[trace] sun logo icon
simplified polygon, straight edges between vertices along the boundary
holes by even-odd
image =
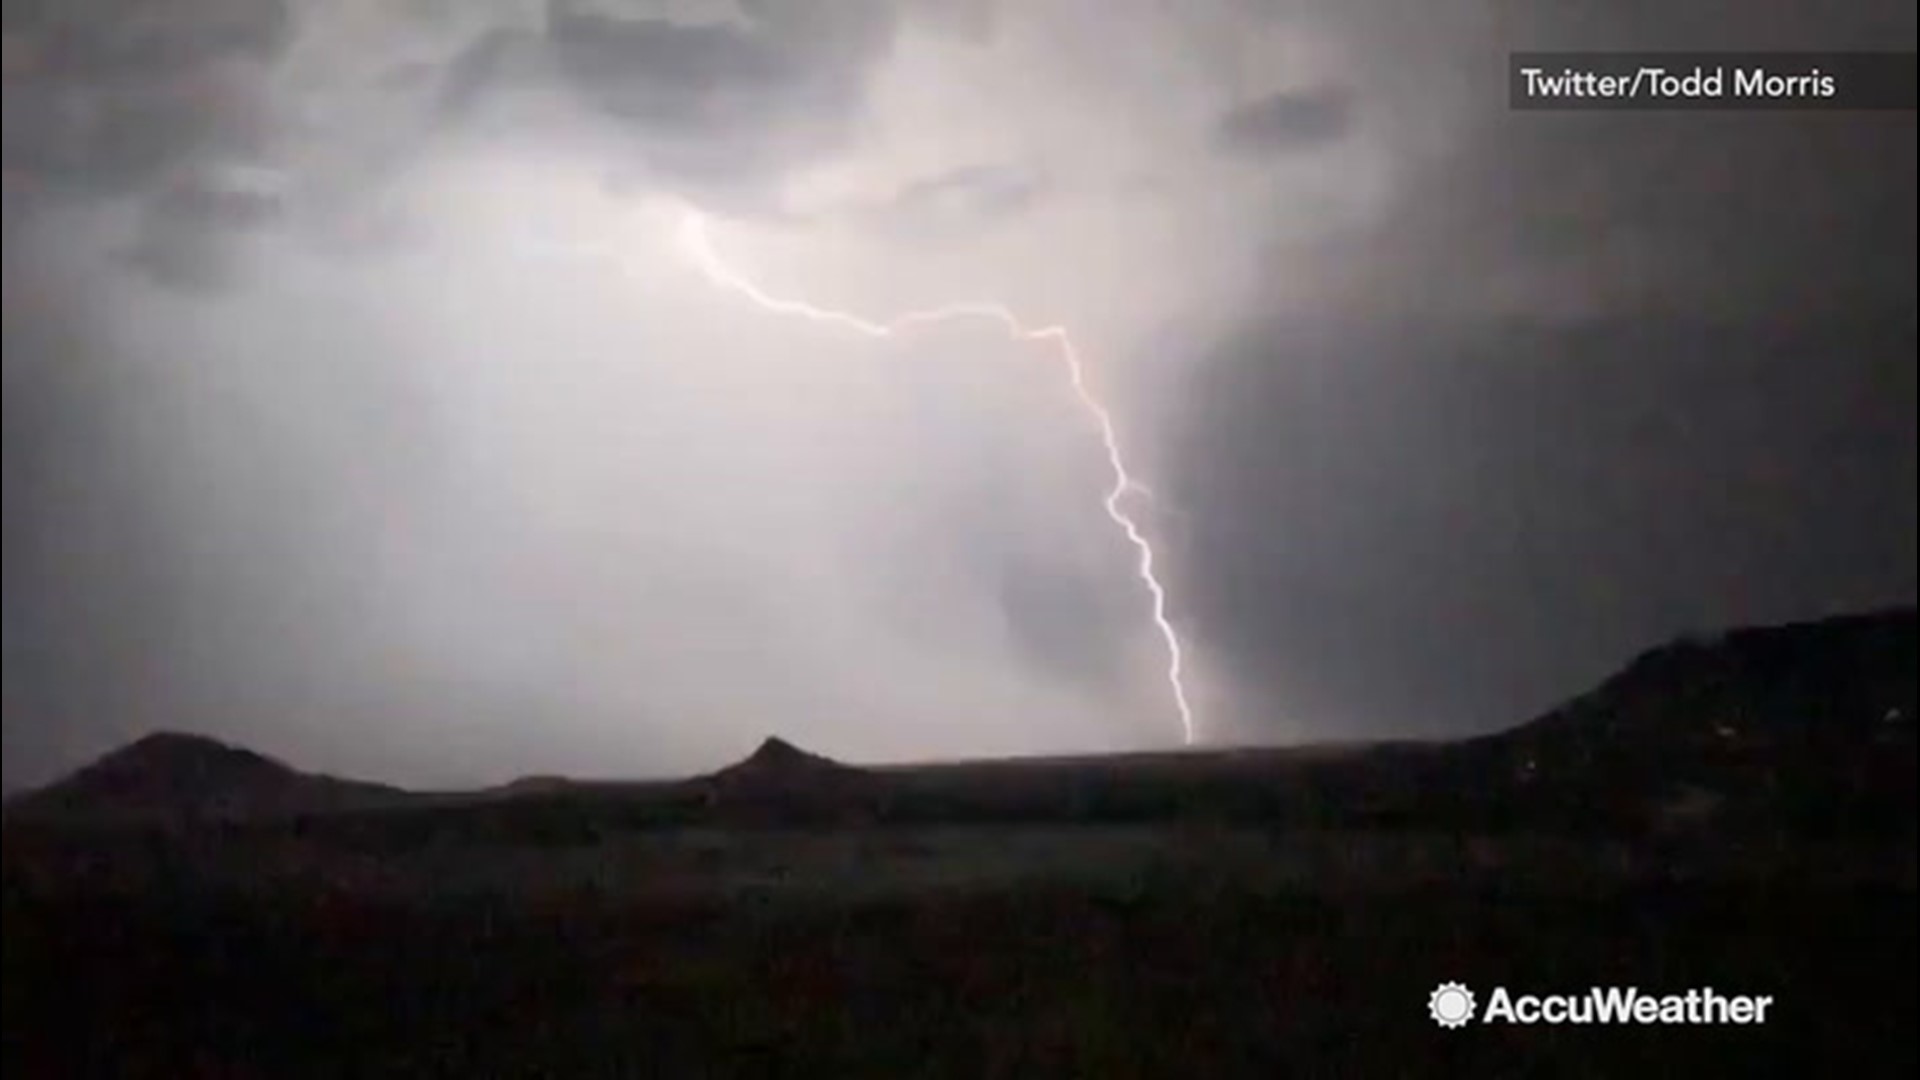
[[[1434,1021],[1443,1028],[1455,1029],[1465,1026],[1474,1015],[1476,1004],[1474,994],[1465,986],[1457,982],[1442,982],[1429,995],[1429,1012]]]

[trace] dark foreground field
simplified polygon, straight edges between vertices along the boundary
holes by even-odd
[[[11,894],[5,909],[5,1061],[14,1076],[1032,1076],[1763,1075],[1913,1076],[1915,1064],[1915,903],[1911,890],[1815,890],[1785,886],[1646,886],[1571,899],[1428,890],[1317,898],[1170,888],[1105,901],[1083,890],[828,905],[618,906],[582,899],[539,906],[389,907],[321,901],[34,901]],[[1426,1016],[1426,995],[1444,978],[1487,990],[1573,991],[1616,982],[1662,993],[1701,987],[1776,997],[1764,1027],[1439,1028]]]

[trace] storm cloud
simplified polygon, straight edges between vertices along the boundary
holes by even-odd
[[[1462,733],[1517,721],[1665,636],[1913,599],[1914,137],[1910,114],[1516,114],[1505,108],[1508,49],[1913,47],[1912,6],[1690,0],[1662,5],[1327,2],[365,3],[95,2],[10,6],[5,17],[5,757],[9,784],[34,780],[155,727],[207,731],[316,768],[412,783],[469,784],[529,773],[660,775],[718,764],[772,733],[849,760],[1166,747],[1179,737],[1131,551],[1102,512],[1107,462],[1055,359],[982,325],[877,342],[761,312],[704,279],[676,236],[686,212],[704,212],[715,248],[769,292],[871,316],[988,297],[1072,330],[1148,494],[1129,502],[1156,541],[1208,742]]]
[[[1344,137],[1356,122],[1351,95],[1341,87],[1319,87],[1308,90],[1285,91],[1229,108],[1219,123],[1220,140],[1227,149],[1254,154],[1285,153],[1308,148]]]

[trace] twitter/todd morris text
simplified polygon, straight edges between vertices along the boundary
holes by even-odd
[[[1517,53],[1511,57],[1509,76],[1511,104],[1514,109],[1765,109],[1770,108],[1913,109],[1914,54],[1788,54],[1720,55]]]

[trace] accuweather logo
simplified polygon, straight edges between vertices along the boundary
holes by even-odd
[[[1463,1028],[1478,1017],[1481,1024],[1548,1025],[1764,1025],[1774,998],[1766,995],[1728,995],[1708,987],[1671,994],[1648,994],[1635,987],[1593,987],[1580,994],[1515,994],[1503,986],[1493,989],[1482,1008],[1472,990],[1459,982],[1441,982],[1428,996],[1428,1012],[1436,1024],[1447,1029]]]
[[[1468,988],[1458,982],[1446,982],[1439,985],[1429,996],[1429,1011],[1435,1022],[1444,1028],[1458,1028],[1467,1024],[1473,1017],[1476,1005],[1474,996]]]

